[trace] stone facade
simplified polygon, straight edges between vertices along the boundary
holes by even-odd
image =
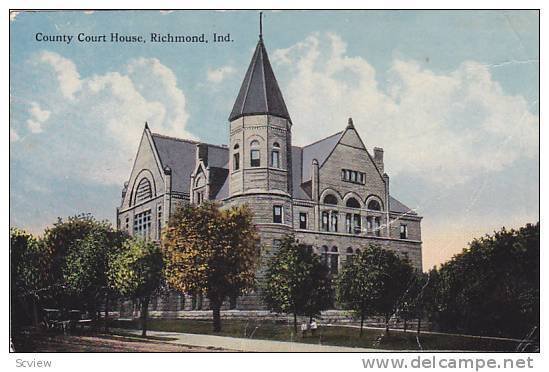
[[[159,240],[161,230],[166,224],[171,213],[182,203],[200,204],[205,200],[216,200],[226,206],[247,204],[254,213],[254,222],[261,238],[262,254],[266,255],[273,252],[285,235],[293,234],[304,247],[321,255],[335,273],[348,258],[371,244],[377,244],[407,259],[418,269],[422,269],[420,216],[390,195],[389,177],[385,171],[382,148],[374,148],[372,153],[367,150],[350,118],[342,131],[303,147],[293,146],[291,135],[293,125],[272,70],[263,41],[260,39],[229,118],[229,146],[221,146],[170,137],[152,133],[146,124],[130,177],[123,190],[121,204],[117,211],[118,228],[154,240]],[[190,310],[199,307],[195,301],[172,295],[164,306],[172,311]],[[232,301],[231,307],[251,309],[261,307],[256,295]]]

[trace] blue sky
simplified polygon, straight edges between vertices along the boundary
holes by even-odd
[[[350,115],[368,148],[383,147],[393,195],[423,215],[424,264],[429,267],[460,251],[470,239],[503,226],[514,227],[538,220],[539,41],[537,12],[529,11],[267,11],[264,17],[264,39],[294,125],[294,143],[302,145],[343,129]],[[138,11],[110,12],[50,12],[20,13],[13,17],[10,26],[11,99],[10,110],[10,223],[39,233],[59,217],[88,211],[98,217],[113,220],[123,181],[127,178],[145,120],[155,132],[198,139],[212,143],[227,143],[227,119],[258,37],[258,12],[252,11]],[[152,32],[191,35],[205,33],[209,39],[212,33],[231,34],[232,43],[184,44],[153,43],[135,44],[98,44],[37,42],[34,37],[37,32],[49,35],[106,34],[115,33],[147,36]]]

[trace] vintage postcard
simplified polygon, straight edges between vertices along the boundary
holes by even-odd
[[[9,128],[10,174],[10,348],[13,353],[42,352],[540,352],[540,202],[539,10],[10,10],[10,45]],[[532,362],[521,354],[496,368],[515,368]],[[382,368],[371,354],[359,368]],[[18,359],[27,368],[45,361]],[[449,359],[446,365],[461,368],[461,359]]]

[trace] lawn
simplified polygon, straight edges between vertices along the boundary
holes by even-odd
[[[404,332],[393,330],[386,334],[382,329],[365,329],[361,338],[359,328],[353,328],[341,326],[324,326],[320,328],[315,336],[309,334],[305,337],[297,336],[293,333],[293,324],[272,320],[222,320],[222,331],[216,335],[246,338],[310,343],[328,345],[382,349],[389,350],[421,350],[414,331]],[[503,351],[514,351],[518,343],[512,341],[498,340],[460,336],[432,334],[421,334],[419,338],[422,350]],[[152,330],[198,334],[214,334],[211,321],[205,320],[193,320],[181,319],[177,320],[151,319],[148,323],[148,329]],[[116,321],[112,327],[131,329],[139,329],[139,321]]]

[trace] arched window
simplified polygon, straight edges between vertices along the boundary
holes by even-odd
[[[280,168],[280,146],[278,142],[275,142],[273,145],[273,149],[271,153],[271,166],[274,168]]]
[[[353,196],[346,201],[346,206],[352,208],[360,208],[360,204]]]
[[[152,190],[150,181],[146,178],[144,178],[139,181],[136,191],[135,198],[135,203],[149,199],[152,197]]]
[[[352,247],[348,247],[346,251],[347,255],[346,260],[347,263],[352,263],[353,259],[353,255],[354,253]]]
[[[233,148],[233,170],[238,170],[239,168],[240,159],[239,148],[239,144],[235,144]]]
[[[371,210],[375,210],[380,211],[381,209],[380,203],[376,200],[372,200],[368,203],[367,208]]]
[[[260,147],[259,141],[255,140],[253,140],[250,144],[250,166],[253,167],[259,167],[260,165],[260,152],[259,145]]]
[[[361,250],[360,252],[360,249],[357,248],[355,251],[355,254],[358,254],[356,255],[360,254]]]
[[[324,197],[324,204],[337,205],[338,203],[337,199],[334,195],[330,194],[329,194]]]

